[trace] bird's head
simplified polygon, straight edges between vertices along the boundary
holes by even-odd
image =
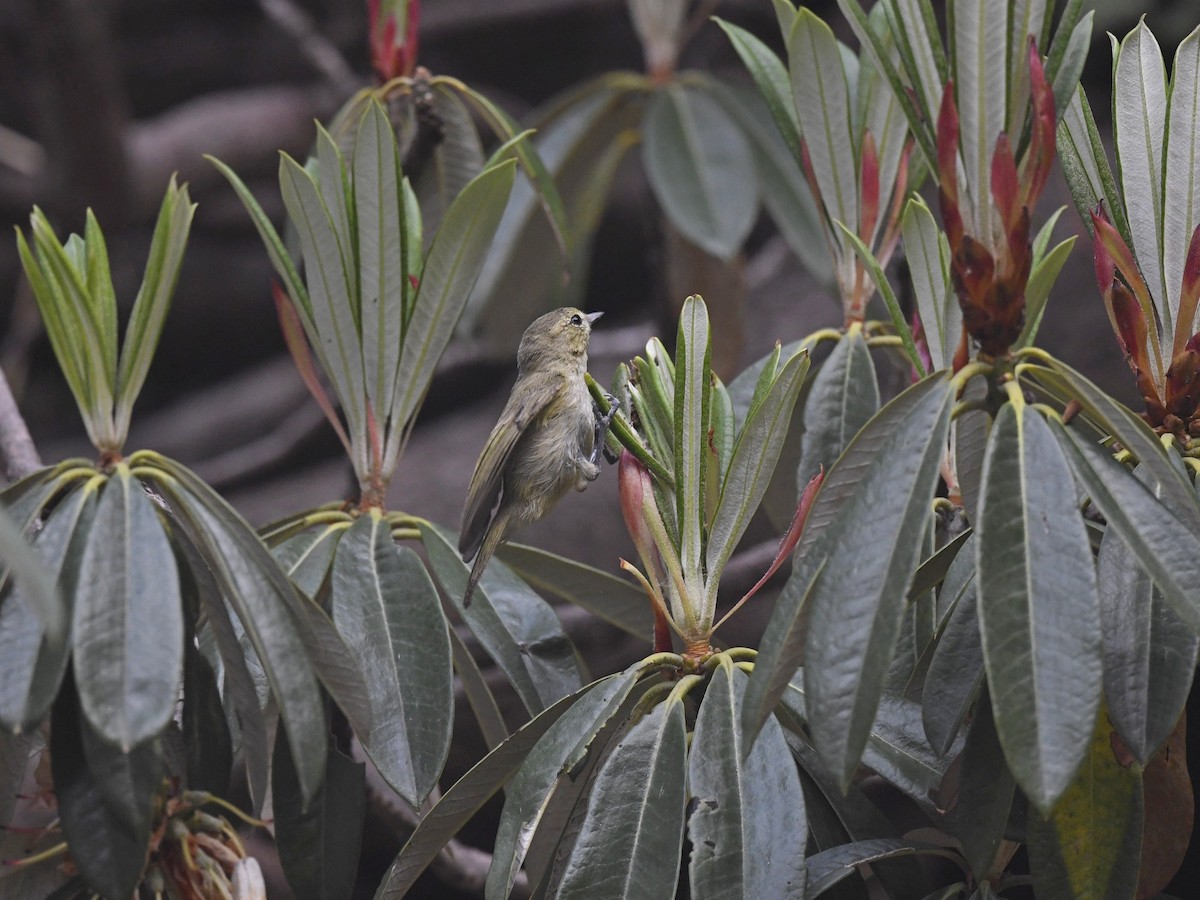
[[[523,334],[518,351],[518,368],[523,372],[563,363],[574,364],[586,358],[592,323],[601,316],[602,312],[586,313],[571,307],[564,307],[544,314],[532,322]]]

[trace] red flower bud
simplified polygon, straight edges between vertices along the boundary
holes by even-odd
[[[415,67],[418,43],[418,23],[420,8],[420,0],[367,0],[369,27],[369,40],[372,64],[379,80],[385,82],[397,77],[410,75]]]

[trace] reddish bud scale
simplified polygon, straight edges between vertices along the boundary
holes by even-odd
[[[859,236],[865,244],[870,245],[877,223],[880,199],[880,187],[879,164],[875,141],[870,131],[866,130],[863,137],[860,189],[861,208]]]
[[[1166,407],[1168,413],[1177,416],[1185,423],[1196,417],[1198,404],[1200,404],[1200,334],[1195,334],[1188,340],[1183,350],[1174,357],[1166,375],[1167,400]]]
[[[991,180],[991,189],[993,198],[1000,215],[1007,236],[1014,228],[1022,207],[1016,162],[1006,133],[1002,132],[997,139],[992,161]]]
[[[911,329],[914,342],[919,356],[926,371],[931,373],[934,368],[926,334],[919,313],[914,309],[912,316]],[[920,380],[920,376],[914,365],[910,370],[910,378],[914,383]]]
[[[1179,308],[1175,328],[1173,351],[1176,355],[1181,351],[1186,338],[1196,326],[1195,319],[1198,302],[1200,302],[1200,225],[1193,233],[1186,258],[1182,279]]]
[[[400,34],[400,25],[395,13],[383,15],[380,0],[367,0],[369,28],[369,43],[373,68],[380,82],[386,82],[394,78],[411,75],[415,64],[418,46],[418,25],[420,9],[420,0],[406,0],[404,32]]]
[[[1114,280],[1115,274],[1115,264],[1103,241],[1098,239],[1093,242],[1093,253],[1097,284],[1101,292],[1107,292]],[[1102,206],[1098,206],[1091,214],[1094,232],[1101,227],[1099,223],[1108,221],[1104,218]]]
[[[1048,178],[1056,151],[1056,119],[1053,90],[1046,80],[1044,70],[1035,39],[1030,35],[1029,44],[1030,90],[1032,105],[1031,141],[1021,165],[1022,205],[1030,209],[1035,206]]]
[[[814,198],[818,204],[822,204],[822,195],[813,168],[810,154],[806,140],[801,138],[802,166],[807,183]]]
[[[352,446],[335,409],[320,381],[301,321],[290,296],[278,282],[272,281],[272,294],[284,339],[303,382],[332,426],[348,455],[354,457]]]
[[[958,187],[958,144],[959,120],[954,98],[954,83],[952,79],[946,83],[938,116],[937,127],[937,146],[940,206],[948,238],[953,249],[961,242],[963,234],[963,220],[959,206]]]

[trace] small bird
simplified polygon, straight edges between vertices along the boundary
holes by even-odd
[[[475,558],[462,604],[467,608],[484,569],[498,546],[518,527],[541,519],[572,486],[581,491],[599,475],[598,460],[615,405],[605,417],[591,398],[584,379],[591,325],[602,313],[585,314],[576,308],[561,308],[540,316],[524,331],[517,354],[518,376],[507,402],[480,455],[470,482],[458,548],[465,563]]]

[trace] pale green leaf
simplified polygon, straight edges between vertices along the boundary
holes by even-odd
[[[394,463],[402,447],[402,441],[427,391],[437,364],[444,352],[485,260],[485,256],[507,202],[514,178],[516,161],[508,160],[485,170],[463,189],[446,213],[426,257],[412,315],[405,332],[396,385],[395,400],[390,419],[394,426],[384,453],[384,470]]]
[[[127,430],[134,403],[142,387],[161,334],[179,273],[196,205],[192,203],[186,185],[177,188],[173,177],[162,204],[151,245],[142,283],[133,307],[123,343],[117,380],[115,417],[117,433],[123,436]]]
[[[347,418],[352,441],[357,445],[365,445],[366,416],[364,411],[365,393],[362,352],[352,297],[342,265],[342,255],[334,221],[321,196],[321,192],[308,173],[287,155],[281,158],[279,177],[284,201],[299,236],[304,258],[313,327],[313,333],[309,335],[316,353],[332,382]]]
[[[1162,225],[1163,273],[1169,322],[1163,322],[1165,337],[1174,334],[1187,253],[1195,231],[1200,222],[1200,25],[1178,45],[1172,70],[1166,139],[1164,184],[1170,192],[1169,202],[1164,202]],[[1187,338],[1196,330],[1194,322],[1178,323]]]
[[[1003,39],[1008,27],[1006,5],[989,0],[954,0],[952,10],[954,29],[956,99],[960,125],[961,149],[970,213],[965,215],[968,231],[989,245],[993,228],[990,182],[992,156],[998,137],[1006,128],[1006,100],[1008,95],[1007,40]]]
[[[809,360],[807,350],[797,350],[785,362],[774,379],[766,396],[750,410],[735,443],[711,526],[706,555],[709,604],[715,604],[721,573],[747,528],[767,489],[786,438],[798,395],[808,369]]]
[[[754,184],[754,161],[749,145],[734,122],[706,92],[671,83],[657,91],[647,107],[644,120],[643,159],[649,184],[671,223],[687,239],[718,259],[729,260],[739,251],[752,225],[758,205],[757,193],[747,187]]]
[[[353,178],[358,250],[358,278],[361,294],[362,350],[366,391],[380,428],[386,424],[385,416],[391,411],[401,350],[406,276],[406,229],[399,153],[391,125],[381,105],[372,101],[360,123],[353,154]]]
[[[1130,228],[1131,246],[1150,292],[1168,318],[1173,320],[1175,305],[1164,286],[1162,263],[1162,228],[1164,219],[1163,174],[1163,156],[1167,111],[1167,84],[1160,47],[1143,20],[1121,42],[1115,61],[1113,77],[1113,108],[1114,134],[1122,191]]]
[[[852,130],[853,107],[838,43],[829,26],[808,9],[802,7],[797,16],[787,43],[793,97],[821,199],[830,217],[857,231],[859,225],[858,194],[858,150]]]
[[[937,225],[932,213],[919,195],[915,195],[906,203],[901,221],[903,245],[908,264],[917,306],[934,370],[950,367],[961,337],[962,314],[950,281],[950,254],[947,240]]]

